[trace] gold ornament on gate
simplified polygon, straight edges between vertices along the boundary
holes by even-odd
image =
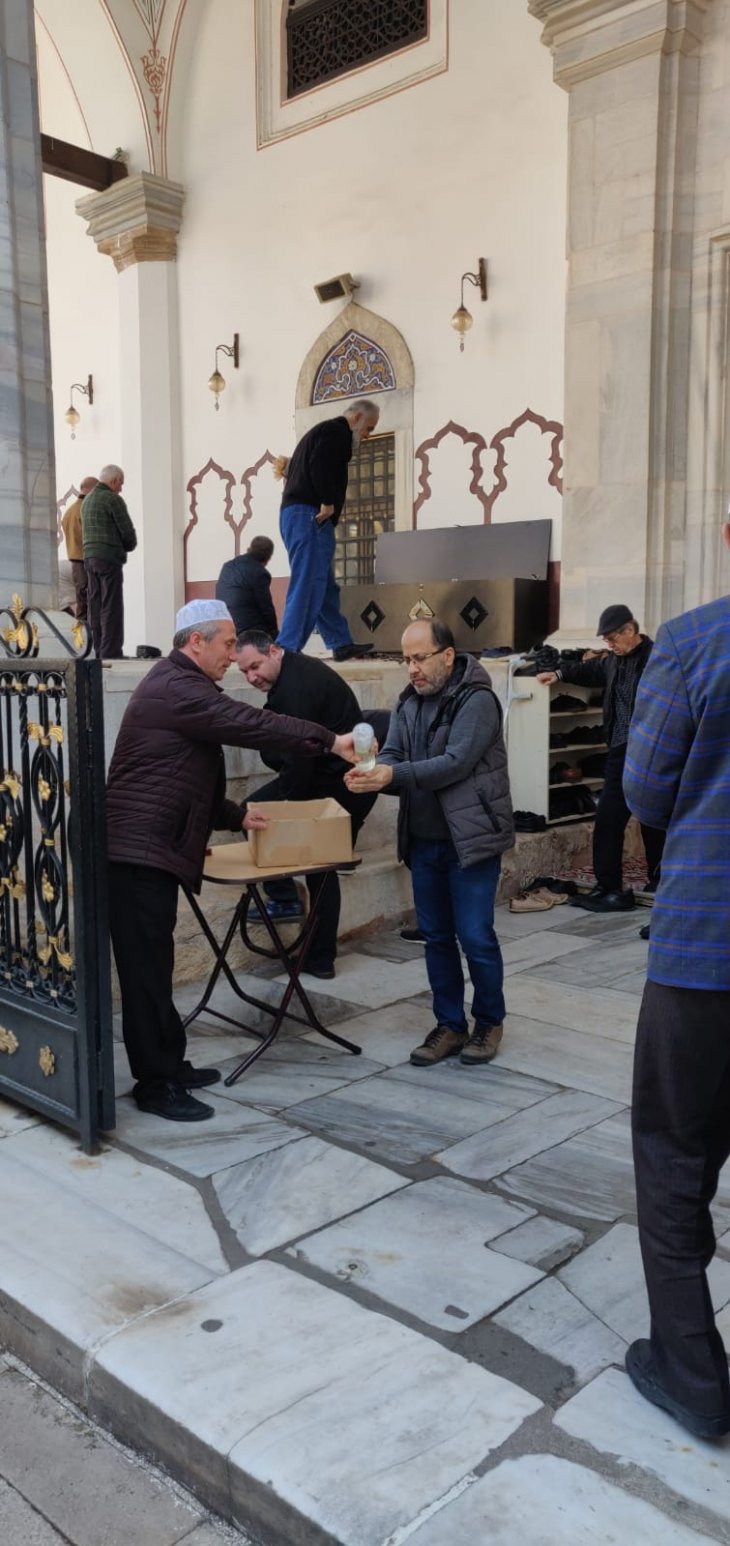
[[[14,1054],[17,1050],[19,1043],[17,1037],[9,1030],[0,1025],[0,1051],[10,1055]]]
[[[50,1047],[48,1045],[41,1047],[38,1057],[38,1062],[43,1074],[47,1078],[55,1073],[56,1063],[55,1057]]]

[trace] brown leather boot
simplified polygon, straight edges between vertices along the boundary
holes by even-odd
[[[480,1065],[490,1062],[496,1055],[501,1043],[503,1035],[503,1024],[492,1026],[485,1026],[475,1025],[473,1033],[467,1042],[460,1056],[460,1061],[466,1065]]]
[[[458,1032],[446,1025],[437,1025],[426,1037],[422,1045],[416,1048],[410,1055],[410,1063],[419,1066],[431,1066],[447,1058],[461,1053],[468,1040],[467,1034]]]

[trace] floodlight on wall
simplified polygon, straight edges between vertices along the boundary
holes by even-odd
[[[353,279],[354,278],[348,273],[337,276],[330,280],[314,285],[315,293],[321,304],[337,299],[351,299],[354,291],[360,287],[359,282]]]
[[[480,297],[483,302],[487,300],[487,267],[485,258],[479,258],[477,273],[465,272],[461,278],[460,304],[451,319],[451,325],[460,334],[460,352],[464,351],[464,335],[473,326],[473,317],[464,304],[464,284],[467,280],[480,290]]]
[[[73,391],[77,390],[87,397],[89,406],[93,405],[94,398],[93,393],[93,377],[89,374],[86,385],[79,383],[73,383],[70,390],[70,399],[69,406],[64,415],[64,419],[71,429],[71,438],[76,439],[75,431],[81,417],[73,402]]]
[[[219,410],[219,399],[226,386],[226,382],[218,367],[218,356],[220,352],[233,359],[233,369],[239,369],[239,333],[234,333],[232,346],[222,345],[216,346],[215,355],[214,371],[208,382],[209,388],[215,397],[215,410]]]

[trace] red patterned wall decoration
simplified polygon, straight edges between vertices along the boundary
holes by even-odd
[[[413,525],[417,525],[418,511],[431,496],[430,479],[431,470],[429,453],[435,449],[447,435],[454,434],[466,444],[470,444],[474,447],[471,464],[471,480],[468,492],[475,495],[483,507],[485,524],[489,523],[491,506],[482,485],[483,472],[482,459],[488,448],[484,437],[477,432],[470,431],[450,420],[432,437],[422,442],[415,452],[415,459],[417,463],[419,492],[413,506]]]

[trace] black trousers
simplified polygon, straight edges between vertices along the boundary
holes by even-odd
[[[624,834],[630,817],[630,812],[623,795],[622,782],[626,751],[626,744],[609,749],[606,758],[603,787],[600,793],[593,835],[593,865],[597,883],[608,891],[614,892],[623,890],[622,863]],[[646,857],[649,882],[655,890],[659,877],[660,864],[665,840],[665,832],[642,825],[641,830]]]
[[[332,969],[337,953],[337,938],[341,908],[341,892],[339,878],[334,870],[325,877],[314,875],[305,878],[311,902],[321,892],[318,923],[307,963],[318,969]],[[344,785],[326,788],[319,786],[297,796],[283,795],[279,778],[256,790],[253,800],[276,800],[284,798],[335,798],[349,813],[351,818],[353,847],[366,817],[378,796],[351,795]],[[296,900],[298,896],[295,880],[267,881],[264,887],[266,895],[273,900],[283,902]]]
[[[177,915],[178,881],[171,873],[146,866],[109,863],[110,930],[122,995],[123,1036],[132,1074],[139,1084],[146,1087],[179,1078],[186,1049],[186,1034],[173,1001],[174,933]]]
[[[89,558],[84,561],[88,578],[88,618],[95,654],[102,659],[122,658],[124,634],[123,582],[123,566],[119,563],[99,558]]]
[[[652,1356],[660,1381],[674,1398],[698,1415],[726,1415],[730,1410],[730,1388],[725,1348],[717,1330],[705,1273],[716,1248],[710,1208],[720,1171],[730,1153],[730,992],[668,987],[648,981],[644,991],[636,1040],[632,1119],[639,1230],[651,1315]]]
[[[80,559],[73,559],[71,563],[72,575],[76,600],[76,619],[86,621],[87,613],[88,578],[85,563]]]

